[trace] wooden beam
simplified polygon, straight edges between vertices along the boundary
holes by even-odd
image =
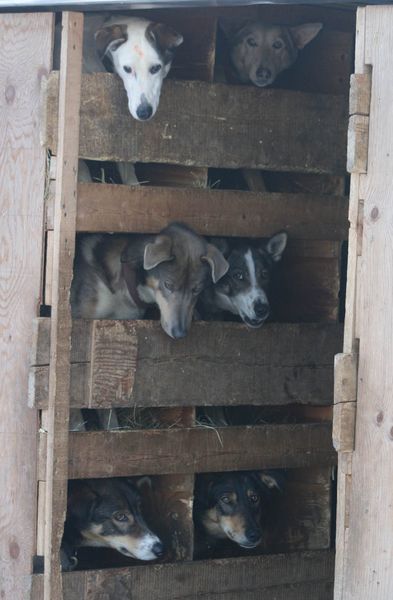
[[[69,292],[72,278],[75,238],[76,204],[79,134],[79,119],[83,26],[83,13],[63,13],[63,24],[59,94],[58,135],[59,143],[58,148],[53,250],[52,307],[50,338],[51,351],[49,373],[49,394],[47,422],[48,431],[47,438],[46,466],[47,478],[45,505],[45,555],[44,600],[51,600],[62,597],[62,584],[59,554],[67,503],[68,433],[70,376],[71,318],[69,299]]]
[[[201,427],[185,428],[108,431],[69,432],[69,455],[68,466],[70,478],[94,478],[123,476],[190,473],[271,468],[288,468],[335,465],[336,455],[333,449],[331,437],[331,425],[327,423],[308,423],[306,424],[282,424],[240,427]],[[45,480],[45,457],[47,434],[42,432],[40,440],[39,480]]]
[[[248,600],[260,600],[263,594],[264,600],[303,600],[308,597],[317,600],[331,600],[333,573],[333,553],[329,551],[320,551],[221,560],[189,562],[181,564],[164,564],[153,566],[139,566],[131,568],[84,571],[64,574],[64,600],[100,600],[104,597],[120,600],[146,600],[208,600],[218,595],[225,600],[239,600],[240,595]],[[32,600],[42,600],[42,576],[36,575],[33,580]]]
[[[346,158],[347,99],[341,96],[309,94],[284,90],[248,88],[245,95],[243,86],[232,86],[199,82],[165,81],[159,111],[151,122],[140,123],[130,118],[123,84],[115,75],[98,73],[82,76],[80,157],[101,160],[159,162],[205,167],[246,168],[317,173],[344,174]],[[47,92],[46,139],[49,148],[57,154],[58,75],[54,72],[50,79]],[[192,145],[189,137],[192,130]]]
[[[343,240],[348,238],[348,201],[346,197],[314,194],[259,193],[239,191],[156,187],[114,185],[110,184],[81,183],[78,187],[77,232],[122,232],[151,233],[158,232],[171,221],[183,221],[202,235],[252,237],[267,237],[281,230],[287,231],[291,238],[317,240]]]
[[[36,454],[37,446],[37,413],[27,408],[28,369],[34,319],[37,315],[41,292],[40,288],[43,250],[44,195],[46,174],[46,152],[40,142],[38,126],[41,108],[40,99],[41,85],[45,82],[51,68],[52,44],[54,21],[52,13],[0,14],[0,53],[1,57],[0,80],[0,201],[1,205],[0,230],[0,281],[0,350],[2,375],[0,381],[0,437],[1,455],[0,464],[0,598],[20,600],[29,598],[32,557],[35,552],[35,527],[37,510]]]
[[[194,323],[189,335],[183,340],[172,341],[162,330],[158,322],[148,321],[93,321],[75,320],[73,326],[71,360],[71,406],[107,408],[114,406],[182,406],[254,404],[275,405],[298,403],[305,404],[328,405],[333,402],[333,361],[342,344],[342,326],[333,324],[269,324],[258,330],[249,330],[243,325],[235,323]],[[31,372],[30,403],[44,409],[47,405],[49,348],[49,319],[38,319],[38,341]],[[94,394],[97,385],[93,367],[96,359],[91,353],[93,330],[98,326],[106,332],[106,355],[116,354],[116,366],[101,360],[99,379],[106,381],[106,387],[100,386],[100,394]],[[123,352],[115,350],[122,347],[128,350]],[[136,354],[136,367],[133,361]]]
[[[352,239],[352,252],[359,251],[353,258],[352,268],[356,269],[356,278],[352,275],[357,297],[356,306],[352,304],[349,325],[346,331],[346,343],[354,342],[349,337],[350,333],[359,339],[359,351],[355,443],[348,474],[340,489],[342,509],[340,513],[340,560],[337,564],[340,584],[336,589],[336,599],[381,600],[393,597],[393,560],[391,526],[393,519],[393,504],[391,500],[391,482],[393,478],[393,406],[392,402],[393,376],[391,365],[391,354],[393,327],[393,308],[388,299],[393,296],[393,241],[392,237],[393,203],[393,172],[392,168],[393,118],[391,107],[393,80],[393,6],[366,6],[358,16],[359,46],[363,51],[359,73],[365,73],[372,68],[367,173],[358,176],[358,196],[352,198],[354,215],[358,212],[359,200],[364,200],[364,211],[359,220],[361,225]],[[349,297],[354,301],[354,289]]]

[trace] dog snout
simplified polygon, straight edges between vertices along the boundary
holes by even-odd
[[[247,541],[251,544],[256,544],[260,541],[261,537],[261,531],[258,529],[254,528],[250,528],[246,530],[246,535]]]
[[[136,111],[137,117],[140,120],[144,121],[150,119],[153,113],[153,108],[150,104],[144,103],[138,106]]]
[[[160,541],[159,541],[155,543],[152,548],[152,551],[156,556],[158,558],[162,557],[164,555],[165,547],[164,549],[164,544]]]
[[[258,319],[262,320],[266,319],[269,315],[270,311],[269,304],[265,303],[260,300],[259,300],[255,302],[254,306],[254,310],[255,314]]]
[[[269,69],[261,66],[257,69],[256,74],[259,80],[264,81],[270,81],[272,77],[272,71]]]
[[[187,331],[186,327],[185,327],[180,324],[175,324],[177,325],[172,326],[170,330],[170,336],[174,339],[179,339],[183,338],[187,335]]]

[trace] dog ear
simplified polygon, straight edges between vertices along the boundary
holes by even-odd
[[[280,232],[271,237],[266,244],[265,249],[270,255],[273,261],[276,262],[280,261],[283,253],[287,244],[288,236],[286,232]]]
[[[270,490],[276,489],[282,492],[282,487],[279,482],[277,478],[274,474],[267,471],[262,471],[257,473],[260,482]]]
[[[128,37],[127,30],[127,25],[113,25],[101,28],[95,34],[95,42],[97,51],[100,59],[103,59],[108,52],[114,51],[122,44],[127,41]]]
[[[227,272],[229,268],[229,264],[221,252],[218,248],[211,244],[207,244],[207,251],[205,255],[201,257],[202,261],[208,262],[211,268],[212,276],[213,283],[217,283]]]
[[[165,64],[172,61],[175,49],[183,43],[183,36],[171,27],[165,24],[159,23],[150,23],[146,30],[146,37],[151,44],[162,54]]]
[[[251,23],[250,19],[244,19],[242,20],[230,18],[220,18],[219,21],[219,28],[223,33],[225,37],[229,40],[235,36],[236,36],[238,32],[242,30],[247,24]]]
[[[162,263],[173,260],[175,258],[172,254],[172,241],[170,237],[165,235],[158,235],[153,243],[149,243],[145,246],[143,266],[144,270],[150,270]]]
[[[308,23],[297,26],[291,27],[289,29],[295,45],[298,49],[302,49],[310,42],[314,39],[322,28],[324,24],[320,23]]]

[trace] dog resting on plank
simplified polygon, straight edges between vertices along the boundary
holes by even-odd
[[[229,266],[221,251],[183,224],[172,223],[156,236],[148,236],[123,234],[115,235],[84,235],[78,240],[71,291],[71,309],[73,318],[110,319],[139,319],[143,317],[148,306],[155,303],[159,308],[162,327],[169,336],[175,339],[185,337],[190,327],[195,305],[199,295],[210,283],[216,283],[225,275]]]
[[[164,552],[164,547],[160,539],[149,528],[145,522],[142,514],[140,494],[137,487],[145,478],[134,480],[123,478],[110,478],[108,479],[74,480],[69,482],[68,493],[67,513],[61,549],[61,560],[63,570],[73,570],[77,565],[78,561],[76,557],[77,548],[83,546],[111,548],[128,557],[146,561],[154,560],[161,557]]]

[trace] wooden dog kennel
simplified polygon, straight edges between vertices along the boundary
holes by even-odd
[[[3,132],[0,168],[4,218],[1,232],[4,282],[2,325],[6,362],[2,387],[2,447],[0,549],[3,562],[0,598],[57,600],[130,598],[155,600],[195,598],[317,600],[386,600],[392,596],[389,487],[392,431],[389,407],[390,274],[389,197],[387,190],[393,130],[390,115],[393,8],[378,6],[357,10],[355,72],[352,77],[347,158],[349,76],[352,70],[355,12],[348,7],[261,6],[148,11],[152,18],[178,26],[187,40],[164,87],[158,113],[150,123],[140,124],[129,117],[122,85],[113,74],[81,75],[83,13],[63,12],[61,73],[51,72],[54,14],[47,12],[0,14],[3,101],[0,105]],[[203,235],[265,237],[285,228],[291,241],[281,274],[283,284],[278,321],[253,332],[238,323],[194,323],[188,337],[177,342],[167,338],[155,321],[72,321],[68,304],[77,232],[156,232],[172,220],[183,221]],[[67,478],[154,475],[169,547],[167,563],[78,571],[61,575],[58,559],[66,507]],[[291,506],[287,502],[281,540],[263,555],[195,560],[192,506],[195,472],[274,468],[290,469]],[[326,25],[322,35],[301,57],[281,88],[262,90],[213,82],[218,17],[224,15],[290,23],[321,20]],[[159,408],[164,424],[176,420],[177,426],[150,430],[68,432],[69,408],[109,408],[130,406]],[[196,406],[287,406],[296,404],[299,421],[212,429],[196,426]],[[151,183],[133,188],[105,183],[77,184],[78,158],[140,162]],[[260,170],[283,174],[272,192],[211,189],[207,183],[210,168]],[[333,360],[336,354],[333,439],[338,453],[338,481],[336,560],[334,549],[334,474],[337,458],[332,443]],[[349,243],[343,355],[342,303],[344,282],[342,245],[349,237]],[[45,574],[33,574],[33,556],[45,555]],[[352,175],[347,228],[346,161]],[[39,315],[43,305],[51,308],[51,317]]]

